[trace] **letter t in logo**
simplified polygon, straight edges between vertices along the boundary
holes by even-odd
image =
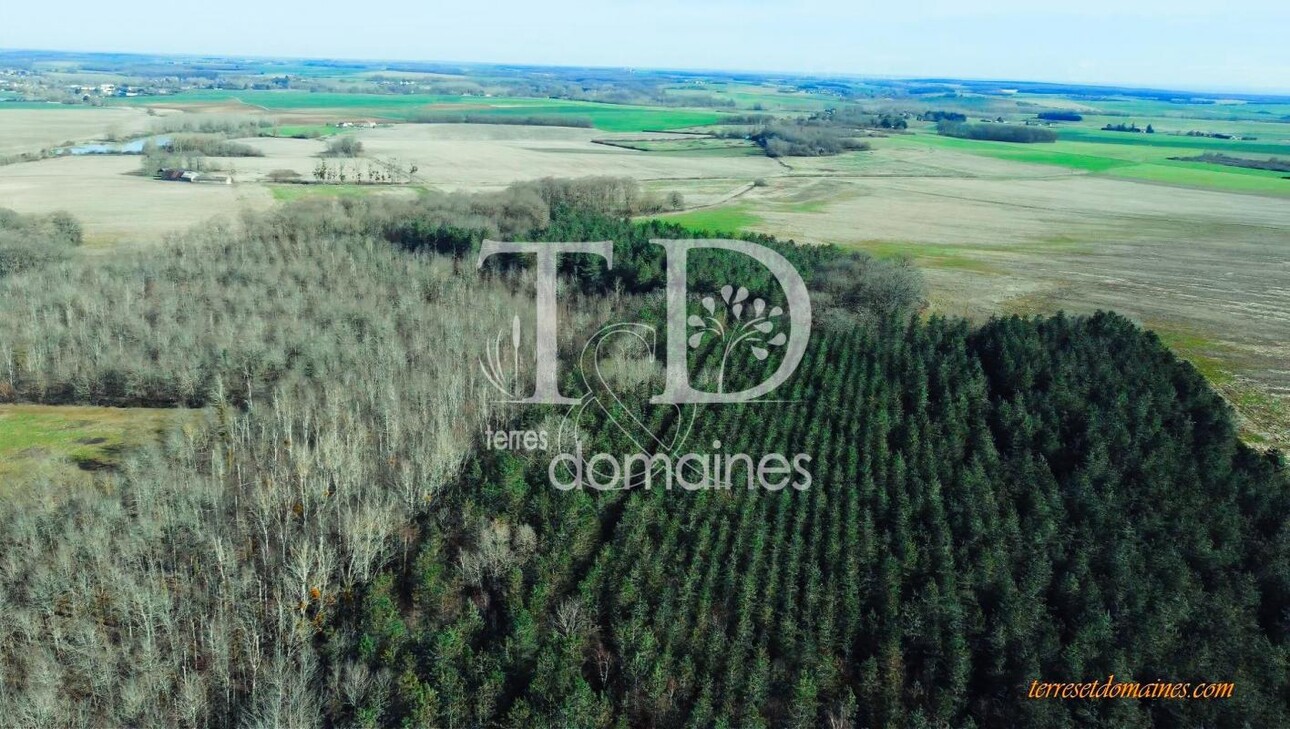
[[[517,402],[528,404],[578,404],[579,399],[563,397],[558,391],[557,312],[556,297],[557,275],[557,256],[562,253],[583,253],[604,257],[612,269],[612,241],[584,242],[504,242],[485,240],[482,244],[477,266],[481,268],[487,258],[497,253],[531,253],[536,255],[536,388],[533,396]]]

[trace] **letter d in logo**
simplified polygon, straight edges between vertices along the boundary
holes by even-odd
[[[667,356],[665,391],[651,399],[652,403],[677,404],[713,404],[751,401],[775,389],[793,373],[803,357],[810,334],[811,312],[809,297],[804,281],[789,261],[775,251],[750,242],[725,239],[683,240],[653,239],[652,243],[665,248],[667,264]],[[771,377],[759,385],[735,393],[714,393],[699,391],[691,387],[687,363],[687,255],[692,249],[722,249],[743,254],[757,260],[771,272],[784,291],[789,307],[791,329],[781,365]]]

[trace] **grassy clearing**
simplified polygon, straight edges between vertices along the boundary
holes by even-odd
[[[0,405],[0,495],[4,494],[5,484],[16,483],[20,475],[40,473],[72,474],[116,465],[125,450],[148,442],[176,421],[180,412],[191,416],[191,411],[155,409],[28,405]]]
[[[661,220],[686,226],[692,229],[715,232],[741,232],[762,222],[761,218],[752,212],[750,206],[743,204],[698,210],[682,213],[656,216]]]

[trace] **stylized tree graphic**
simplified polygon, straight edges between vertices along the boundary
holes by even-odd
[[[724,342],[724,349],[717,377],[718,392],[724,392],[724,375],[728,357],[742,344],[747,343],[754,357],[759,361],[767,359],[769,348],[783,346],[788,339],[783,332],[773,333],[777,326],[775,320],[785,312],[778,305],[766,310],[766,302],[761,298],[754,298],[750,307],[744,306],[750,292],[741,285],[737,290],[727,284],[719,291],[726,307],[723,316],[717,316],[715,297],[707,296],[700,301],[707,316],[691,315],[687,321],[689,326],[699,330],[689,336],[688,342],[690,347],[696,349],[701,346],[709,334]],[[745,313],[749,314],[748,319],[743,318]]]

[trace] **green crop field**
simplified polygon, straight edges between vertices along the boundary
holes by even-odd
[[[1152,182],[1227,190],[1237,192],[1290,196],[1290,180],[1285,179],[1283,173],[1206,164],[1194,162],[1173,162],[1168,163],[1135,165],[1112,170],[1110,175]]]
[[[346,130],[339,127],[323,124],[288,124],[278,126],[273,128],[273,136],[288,137],[319,137],[335,135]]]
[[[1017,162],[1044,164],[1147,181],[1231,191],[1290,196],[1290,183],[1281,173],[1175,160],[1169,157],[1191,157],[1207,151],[1242,149],[1247,157],[1290,156],[1290,145],[1263,145],[1241,148],[1239,142],[1201,138],[1167,137],[1168,140],[1186,140],[1191,143],[1167,146],[1155,135],[1105,132],[1101,135],[1116,135],[1142,141],[1135,144],[1086,132],[1062,129],[1057,143],[1021,144],[958,139],[927,133],[889,138],[880,142],[885,146],[923,145]],[[1067,134],[1076,139],[1091,141],[1067,141]]]
[[[660,220],[685,226],[691,229],[721,233],[738,233],[760,222],[760,218],[746,205],[732,205],[691,211],[677,214],[658,216]]]

